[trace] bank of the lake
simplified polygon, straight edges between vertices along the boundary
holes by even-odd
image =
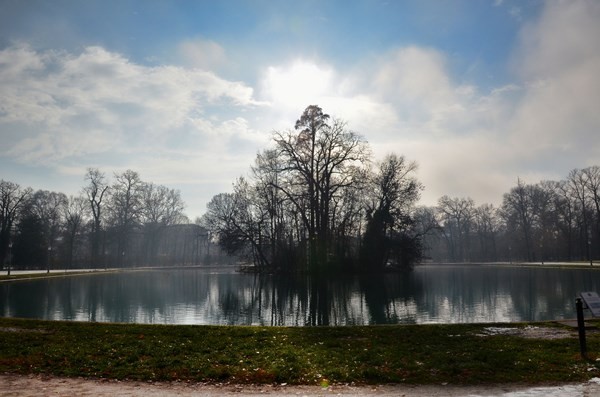
[[[542,384],[585,381],[597,376],[599,365],[596,360],[600,351],[600,333],[590,330],[587,338],[589,361],[580,358],[577,331],[556,323],[420,325],[322,327],[179,326],[91,323],[29,320],[2,318],[0,322],[0,372],[22,374],[44,374],[57,376],[164,381],[178,380],[208,382],[302,384],[357,383],[457,384],[463,385],[509,383]],[[540,335],[534,331],[544,329]]]
[[[9,276],[6,269],[0,270],[0,281],[5,281],[20,280],[32,278],[46,278],[70,276],[87,275],[117,272],[133,272],[159,270],[204,269],[210,269],[214,270],[225,269],[230,269],[241,270],[237,267],[232,265],[224,266],[219,266],[192,265],[188,266],[174,266],[162,267],[158,266],[148,267],[120,268],[74,269],[32,270],[12,270]],[[600,270],[600,261],[595,261],[591,262],[587,261],[555,262],[528,262],[516,261],[508,262],[504,261],[500,262],[432,262],[426,261],[415,266],[481,266],[524,267],[547,268],[576,268]]]

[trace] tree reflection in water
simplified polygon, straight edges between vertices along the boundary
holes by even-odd
[[[584,290],[600,291],[600,273],[592,269],[552,269],[484,266],[422,266],[410,273],[327,277],[240,274],[232,271],[211,271],[198,269],[90,275],[77,277],[0,284],[0,316],[64,320],[177,324],[209,324],[298,326],[428,323],[531,321],[574,318],[574,297]]]

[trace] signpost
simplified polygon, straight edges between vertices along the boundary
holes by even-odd
[[[576,299],[576,305],[578,328],[579,337],[581,354],[584,359],[587,358],[587,353],[585,329],[584,317],[583,312],[584,306],[591,311],[593,317],[600,317],[600,296],[595,292],[582,292],[579,298]]]
[[[595,292],[581,292],[581,297],[594,317],[600,317],[600,296]]]

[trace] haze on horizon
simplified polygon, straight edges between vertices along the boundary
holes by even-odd
[[[213,194],[229,191],[236,177],[247,174],[257,152],[268,146],[273,131],[290,129],[307,105],[318,104],[327,113],[347,120],[349,128],[364,135],[378,159],[393,151],[419,163],[418,179],[426,186],[420,203],[433,206],[442,195],[473,198],[477,203],[498,203],[519,178],[527,182],[564,178],[571,169],[600,164],[600,40],[600,3],[592,0],[562,1],[351,1],[262,2],[258,1],[190,2],[140,1],[1,1],[0,11],[0,178],[31,187],[76,194],[83,188],[86,169],[94,166],[109,175],[129,169],[137,171],[143,180],[181,190],[189,218],[201,215]]]

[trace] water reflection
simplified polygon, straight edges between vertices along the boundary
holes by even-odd
[[[574,297],[583,290],[600,291],[600,272],[583,269],[552,269],[480,266],[424,266],[409,274],[326,278],[267,276],[197,270],[154,271],[118,274],[98,274],[75,277],[0,284],[0,316],[64,320],[177,324],[286,325],[303,326],[369,324],[505,322],[574,318]]]

